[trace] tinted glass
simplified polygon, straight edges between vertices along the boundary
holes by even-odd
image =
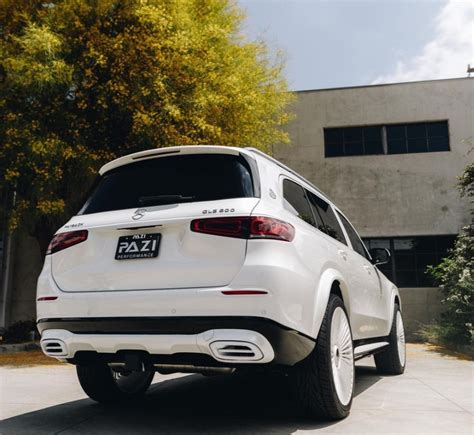
[[[363,137],[363,128],[357,127],[351,127],[347,128],[344,128],[344,142],[362,141]]]
[[[388,140],[395,139],[403,139],[403,141],[406,137],[406,130],[404,125],[391,125],[386,127],[387,137]]]
[[[434,122],[428,122],[370,126],[333,128],[324,129],[325,153],[326,157],[365,155],[390,154],[415,153],[442,151],[449,151],[449,134],[447,121],[438,121]],[[387,151],[384,150],[384,128],[386,133],[386,141]]]
[[[332,143],[343,142],[343,129],[341,128],[330,128],[324,130],[325,141],[329,143]]]
[[[344,146],[344,151],[346,156],[364,155],[364,150],[363,141],[361,140],[362,141],[352,142],[346,142]]]
[[[344,154],[344,146],[342,142],[340,143],[336,143],[330,144],[332,143],[326,143],[325,146],[325,156],[328,157],[332,157],[343,156]]]
[[[406,140],[397,140],[393,139],[391,140],[387,140],[387,148],[388,154],[397,154],[406,153],[407,149]]]
[[[391,249],[391,239],[367,239],[363,241],[369,249],[380,248]],[[377,265],[377,267],[387,278],[393,282],[395,282],[395,278],[393,274],[392,259],[387,264]]]
[[[362,241],[361,240],[358,235],[355,231],[352,226],[343,215],[341,215],[338,211],[338,214],[342,221],[351,242],[353,249],[358,253],[365,258],[368,258],[365,248]]]
[[[315,224],[314,226],[321,231],[326,233],[328,232],[325,226],[322,218],[320,212],[319,208],[315,205],[317,201],[323,202],[324,204],[324,201],[317,197],[311,192],[306,190],[306,194],[309,200],[310,206],[312,210],[314,219],[315,219]]]
[[[428,142],[429,140],[429,151],[433,152],[440,151],[449,151],[449,139],[446,135],[446,137],[429,137]]]
[[[408,138],[407,141],[408,152],[410,153],[427,152],[428,150],[427,142],[426,138]]]
[[[254,196],[251,173],[244,158],[237,156],[213,154],[193,155],[172,156],[150,159],[122,166],[108,172],[103,176],[79,214],[87,214],[115,210],[185,202],[207,201],[232,198],[249,197]]]
[[[447,121],[444,121],[440,122],[436,122],[428,123],[427,126],[428,136],[442,136],[447,137],[448,135],[448,125]]]
[[[449,151],[449,144],[448,121],[438,122],[428,123],[427,125],[428,145],[429,151],[435,152],[436,151]]]
[[[284,179],[283,184],[283,194],[285,201],[285,208],[303,220],[311,225],[315,226],[315,224],[310,206],[305,194],[305,190],[297,184],[287,179]]]
[[[324,226],[324,230],[328,235],[342,243],[347,244],[344,236],[343,232],[331,207],[327,202],[315,195],[310,192],[308,192],[309,197],[311,205],[316,214],[321,220]]]
[[[426,127],[425,123],[420,123],[416,124],[408,124],[407,127],[407,137],[410,138],[426,138]]]
[[[324,129],[325,149],[325,157],[333,157],[342,156],[344,155],[343,128],[330,128],[328,129]]]
[[[379,154],[383,154],[382,131],[382,126],[377,126],[373,127],[364,127],[364,154],[366,155]]]
[[[433,280],[430,275],[426,274],[426,270],[429,265],[437,265],[447,254],[454,244],[455,236],[449,235],[447,236],[429,236],[407,237],[384,239],[373,239],[365,240],[370,248],[379,247],[389,248],[391,250],[393,259],[392,264],[378,266],[380,270],[396,284],[401,287],[429,287],[437,285]]]
[[[364,140],[370,140],[381,141],[382,133],[382,127],[380,126],[376,126],[372,127],[364,127]]]

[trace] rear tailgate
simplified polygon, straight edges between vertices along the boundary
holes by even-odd
[[[180,204],[172,208],[147,211],[139,224],[130,218],[136,210],[113,211],[115,223],[110,223],[110,212],[87,216],[79,216],[72,219],[69,224],[82,224],[80,229],[87,229],[89,233],[86,241],[59,252],[52,254],[52,271],[54,280],[63,291],[70,292],[116,290],[170,289],[178,288],[223,286],[227,285],[238,272],[244,262],[247,240],[191,232],[189,223],[194,219],[203,217],[202,210],[223,210],[223,213],[214,213],[213,217],[230,215],[224,210],[233,210],[231,215],[249,215],[258,202],[258,198],[241,198],[202,203]],[[120,260],[115,259],[120,236],[137,235],[138,234],[161,234],[157,257]]]
[[[259,200],[254,194],[250,169],[240,156],[208,154],[193,155],[166,157],[128,164],[115,169],[104,175],[79,215],[74,217],[61,231],[88,230],[87,240],[51,254],[53,278],[59,287],[65,292],[168,289],[222,286],[228,285],[240,269],[245,259],[247,240],[199,233],[190,230],[191,220],[208,216],[249,216]]]

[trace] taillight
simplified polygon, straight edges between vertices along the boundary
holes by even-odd
[[[46,254],[51,254],[62,250],[68,248],[77,244],[85,241],[88,237],[88,230],[80,230],[74,231],[61,233],[54,236],[49,245]]]
[[[269,239],[287,241],[292,241],[295,234],[295,228],[290,224],[273,218],[258,216],[253,217],[232,217],[212,218],[196,219],[191,222],[191,230],[195,232],[229,237],[249,239]]]

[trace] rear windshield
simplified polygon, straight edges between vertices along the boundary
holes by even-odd
[[[79,214],[88,214],[116,210],[187,202],[208,201],[223,199],[247,197],[254,197],[254,192],[250,168],[244,158],[240,156],[217,154],[195,154],[191,155],[172,156],[150,159],[122,166],[108,172],[101,177],[92,192]]]

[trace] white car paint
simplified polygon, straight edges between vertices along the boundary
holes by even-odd
[[[120,158],[103,166],[100,171],[102,175],[120,166],[147,159],[166,158],[170,155],[219,154],[243,155],[253,160],[258,171],[259,197],[230,199],[149,207],[139,221],[133,219],[136,208],[75,216],[59,230],[57,234],[79,229],[90,232],[87,241],[47,256],[38,282],[37,297],[58,299],[37,302],[37,317],[39,321],[46,319],[88,318],[101,319],[124,317],[178,318],[200,316],[248,317],[266,319],[313,340],[317,338],[332,285],[338,282],[349,318],[353,339],[358,340],[388,336],[391,326],[395,299],[401,300],[397,289],[371,262],[354,251],[346,234],[347,244],[343,244],[297,217],[285,207],[281,180],[288,178],[338,209],[329,199],[311,184],[287,168],[256,150],[216,146],[186,146],[145,151]],[[242,239],[197,233],[190,230],[190,222],[195,218],[239,216],[269,216],[291,224],[296,229],[293,241]],[[118,262],[114,257],[118,236],[154,232],[162,233],[160,252],[157,258]],[[87,334],[73,340],[74,346],[66,352],[71,359],[77,351],[93,349],[96,342],[108,349],[129,349],[130,341],[121,334],[87,338]],[[43,340],[56,338],[61,341],[71,333],[58,329],[48,329],[43,334]],[[261,290],[266,294],[229,296],[223,290]],[[160,335],[160,343],[169,340],[167,350],[182,339],[180,335]],[[250,362],[257,363],[268,362],[273,356],[272,345],[265,345],[264,358]],[[134,340],[150,343],[150,335],[137,335]],[[209,347],[201,352],[213,355]],[[234,329],[234,334],[246,334]]]

